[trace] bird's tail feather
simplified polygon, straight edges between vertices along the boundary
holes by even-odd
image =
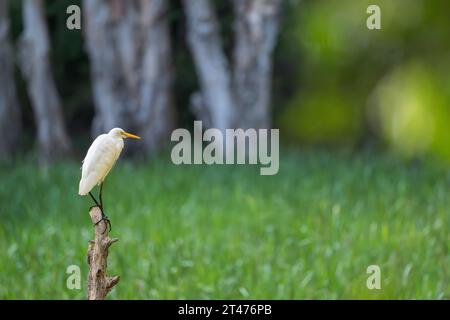
[[[92,189],[95,186],[96,182],[92,177],[89,176],[80,180],[79,189],[79,195],[81,195],[83,196],[88,194]]]

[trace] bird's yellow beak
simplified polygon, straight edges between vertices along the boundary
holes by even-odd
[[[139,136],[135,135],[125,132],[123,132],[123,136],[127,138],[137,139],[141,139]]]

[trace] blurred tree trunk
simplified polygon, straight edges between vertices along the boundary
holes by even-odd
[[[280,15],[281,0],[234,0],[233,5],[235,17],[235,45],[233,53],[232,65],[230,68],[225,54],[221,46],[218,21],[211,4],[210,0],[183,0],[184,8],[187,20],[188,29],[187,33],[188,43],[194,59],[201,87],[201,95],[195,93],[191,99],[191,105],[197,118],[206,122],[206,126],[218,128],[270,128],[270,97],[272,69],[272,54],[277,38]]]
[[[272,56],[278,33],[280,14],[281,0],[234,0],[235,24],[235,44],[233,56],[234,69],[233,76],[236,101],[239,108],[238,112],[239,116],[237,126],[245,128],[267,128],[271,126],[270,108],[272,68]]]
[[[84,16],[84,29],[87,42],[87,50],[91,63],[91,74],[96,112],[93,125],[93,135],[107,131],[114,127],[121,127],[128,131],[137,133],[143,137],[141,148],[143,144],[147,152],[154,152],[163,141],[169,141],[170,133],[174,125],[174,120],[171,90],[173,74],[171,63],[171,53],[169,33],[167,18],[167,0],[131,0],[127,1],[117,0],[84,0],[83,4]]]
[[[231,73],[226,56],[222,48],[218,22],[217,18],[209,0],[183,0],[187,21],[187,34],[188,44],[191,50],[201,87],[201,95],[195,94],[191,100],[192,105],[196,117],[204,122],[205,126],[210,126],[222,130],[233,127],[233,117],[235,105],[232,89]]]
[[[1,0],[0,3],[0,138],[0,159],[10,158],[17,148],[21,130],[20,111],[17,96],[14,75],[14,61],[12,47],[10,41],[10,24],[8,6],[8,0]]]
[[[50,45],[46,21],[41,0],[24,0],[22,10],[23,21],[24,29],[20,41],[20,66],[24,77],[27,83],[28,91],[36,122],[40,156],[40,160],[45,163],[62,157],[68,154],[70,149],[70,144],[64,123],[60,100],[52,74],[50,63]]]

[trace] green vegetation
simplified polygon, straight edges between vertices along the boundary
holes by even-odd
[[[373,137],[392,147],[395,151],[407,156],[428,155],[437,156],[450,163],[450,131],[447,123],[450,118],[450,44],[450,28],[444,26],[448,20],[447,13],[450,9],[449,2],[442,0],[416,0],[412,6],[409,0],[343,0],[339,1],[321,0],[310,0],[300,1],[292,0],[286,8],[275,59],[274,94],[276,110],[275,123],[280,130],[282,138],[304,144],[359,145]],[[366,8],[373,3],[380,7],[382,29],[370,31],[366,26]]]
[[[280,173],[275,176],[260,176],[258,166],[175,166],[164,156],[144,165],[121,161],[105,182],[106,211],[112,221],[112,235],[120,239],[110,252],[110,274],[122,276],[121,282],[108,297],[117,299],[210,298],[271,298],[278,299],[301,298],[450,298],[450,232],[450,172],[441,165],[427,162],[406,163],[396,158],[371,152],[353,153],[314,150],[298,153],[281,149]],[[86,259],[87,243],[93,233],[87,211],[91,201],[78,195],[79,163],[63,163],[47,169],[39,169],[28,159],[12,167],[4,166],[0,168],[0,298],[51,299],[85,298],[87,270]],[[382,290],[367,290],[366,285],[366,268],[372,264],[380,265],[382,272]],[[82,290],[67,290],[66,285],[66,268],[73,264],[80,265],[82,272]]]

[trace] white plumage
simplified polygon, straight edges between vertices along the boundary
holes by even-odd
[[[128,133],[119,128],[114,128],[106,134],[102,134],[96,138],[90,147],[83,162],[81,179],[79,185],[79,195],[87,195],[96,185],[100,185],[108,174],[114,165],[124,147],[124,138],[129,138],[140,139],[139,137]]]

